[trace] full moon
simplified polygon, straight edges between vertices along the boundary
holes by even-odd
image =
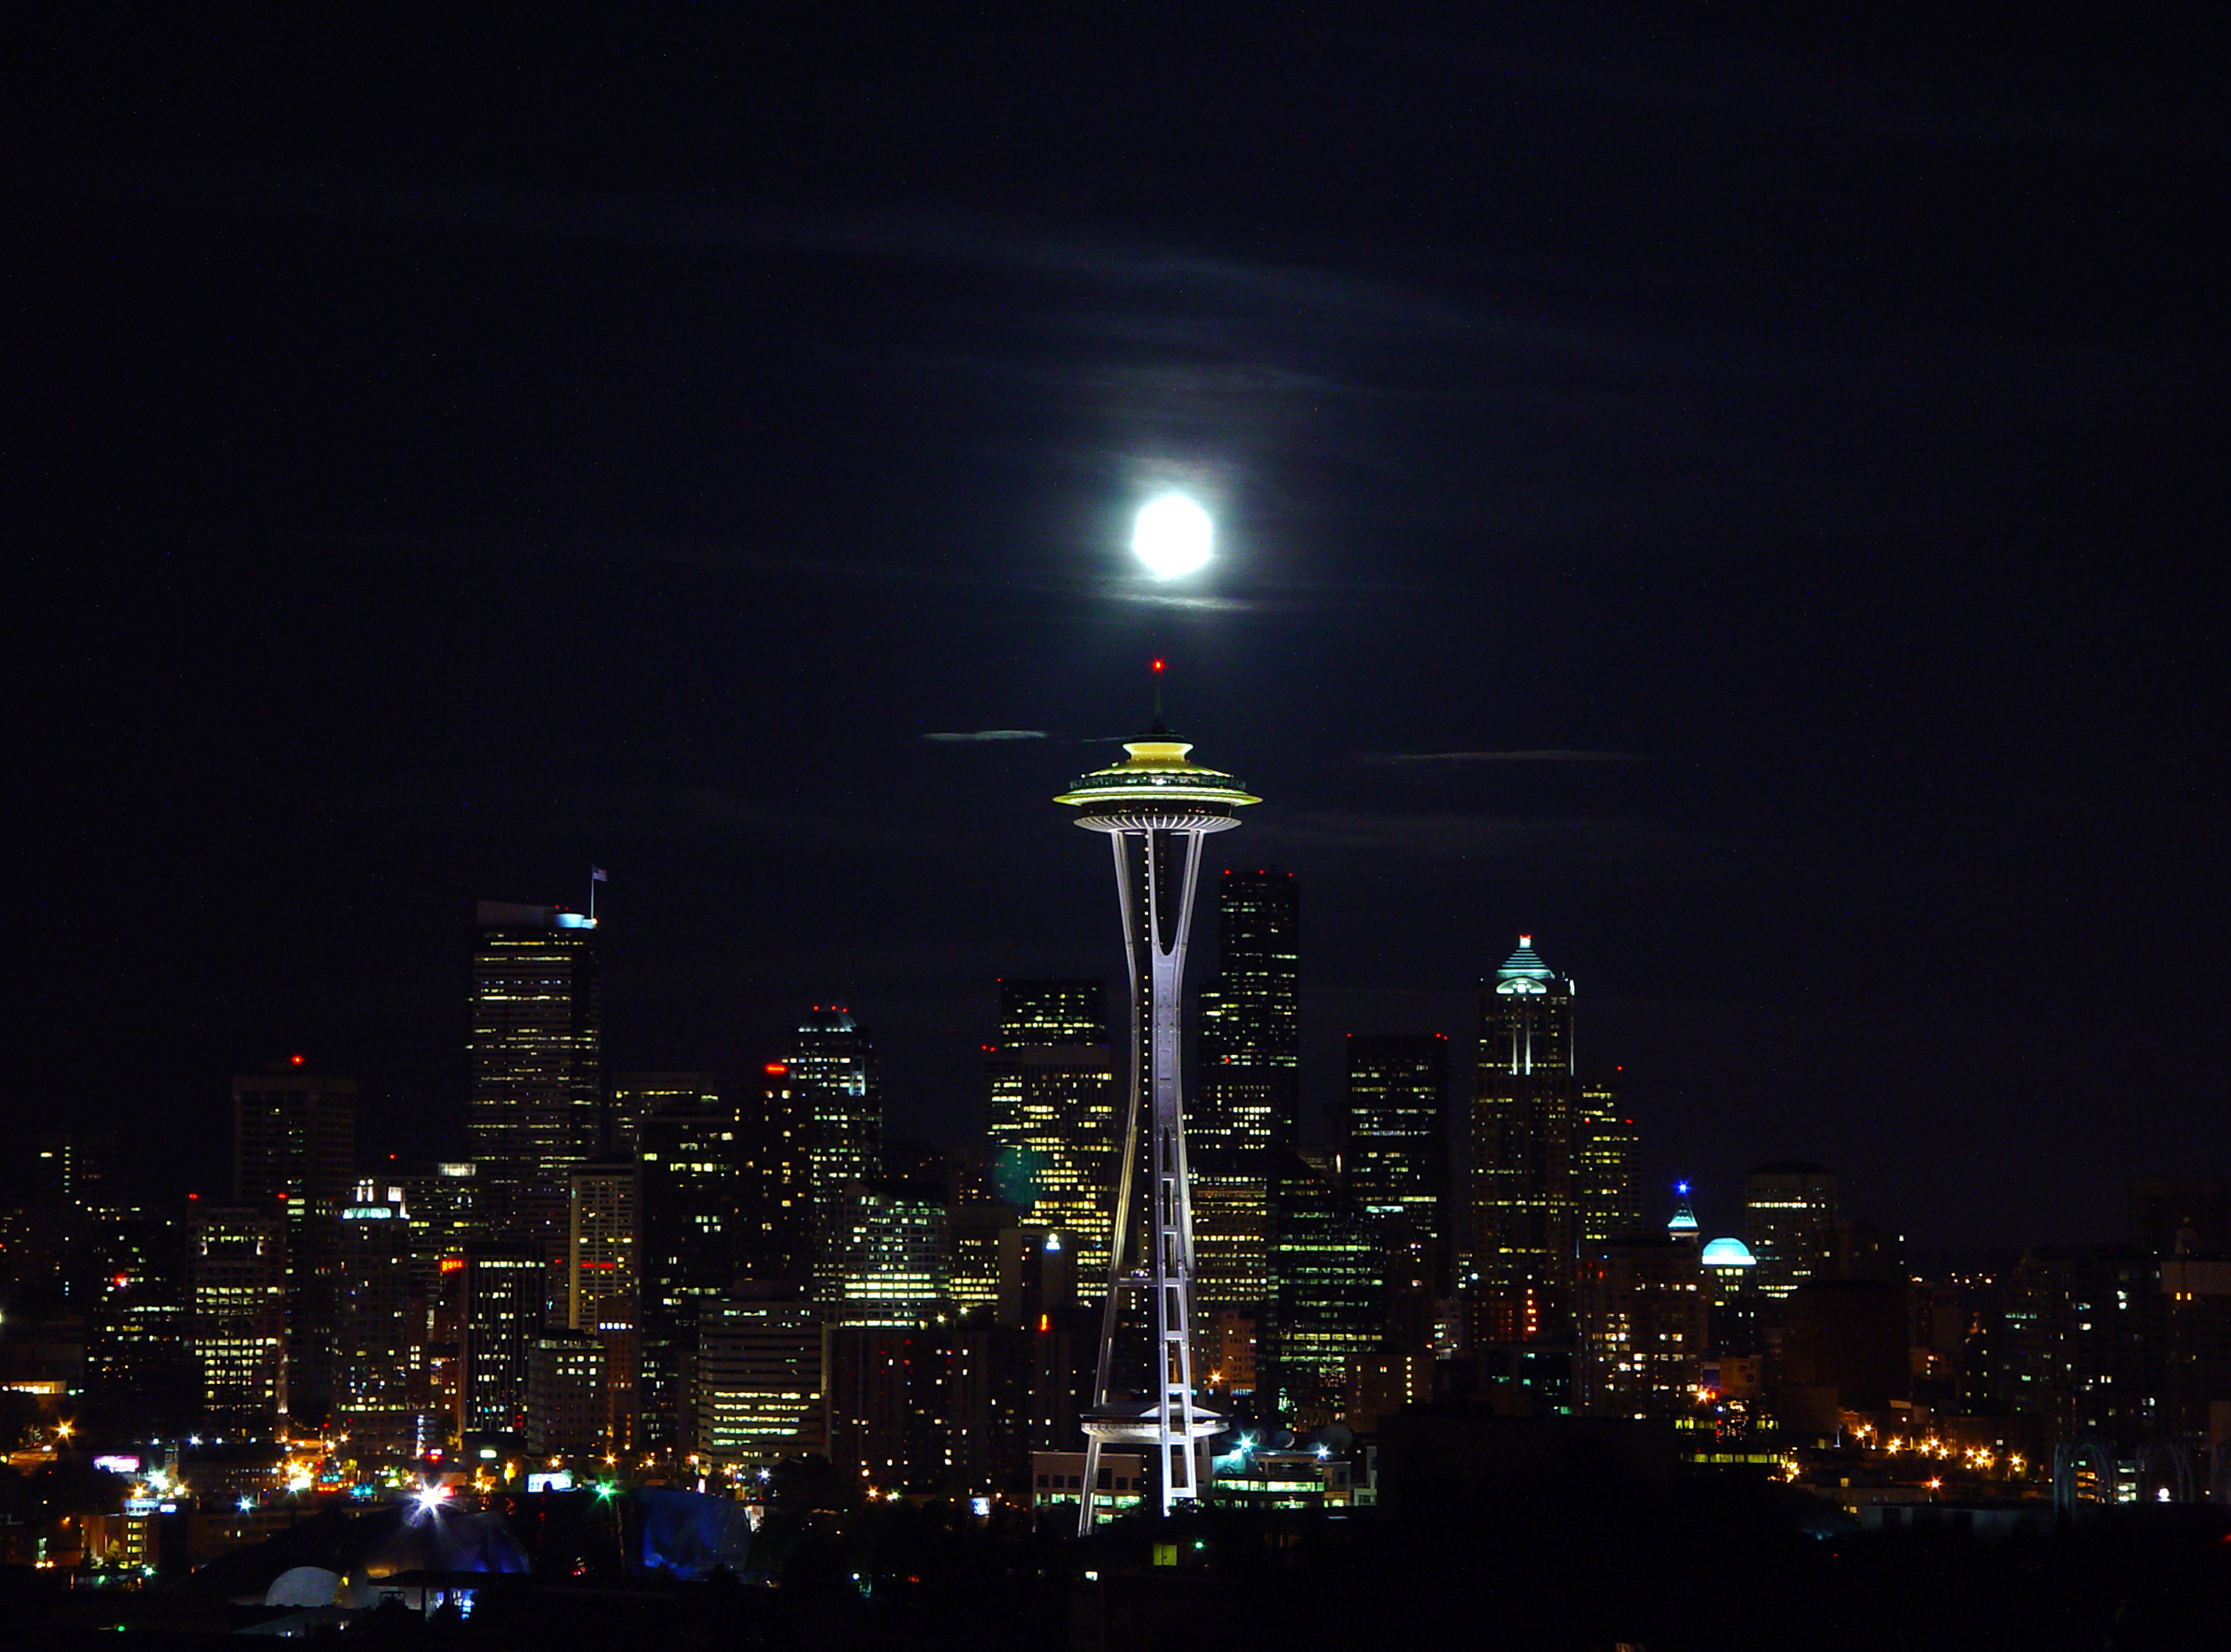
[[[1145,505],[1137,515],[1132,549],[1151,573],[1160,578],[1169,578],[1195,571],[1210,559],[1213,540],[1213,524],[1207,512],[1188,498],[1175,494],[1160,497]]]

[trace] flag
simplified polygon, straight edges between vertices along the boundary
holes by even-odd
[[[607,873],[603,868],[592,867],[591,877],[592,881],[597,883],[605,883],[609,881]]]

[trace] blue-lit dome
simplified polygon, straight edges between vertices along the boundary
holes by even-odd
[[[1700,1254],[1700,1261],[1705,1267],[1735,1268],[1754,1267],[1756,1259],[1751,1250],[1741,1239],[1730,1237],[1722,1237],[1710,1241],[1704,1246]]]

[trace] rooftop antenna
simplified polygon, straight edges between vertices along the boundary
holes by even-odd
[[[1156,658],[1151,662],[1150,673],[1154,688],[1154,710],[1150,733],[1156,736],[1165,736],[1168,732],[1163,724],[1163,659]]]

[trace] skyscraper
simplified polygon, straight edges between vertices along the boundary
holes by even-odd
[[[606,1153],[616,1158],[631,1157],[638,1148],[638,1129],[642,1119],[672,1105],[689,1101],[719,1102],[723,1088],[717,1074],[706,1071],[625,1072],[610,1074]]]
[[[1238,825],[1237,807],[1256,802],[1231,776],[1189,762],[1190,744],[1171,739],[1158,720],[1146,737],[1126,744],[1124,760],[1082,777],[1057,800],[1080,809],[1076,824],[1108,835],[1114,858],[1131,988],[1133,1075],[1116,1204],[1116,1234],[1092,1404],[1085,1417],[1087,1488],[1093,1484],[1104,1444],[1153,1445],[1162,1512],[1199,1497],[1198,1444],[1215,1432],[1218,1421],[1195,1402],[1189,1326],[1193,1245],[1181,1090],[1183,968],[1205,837]],[[1139,1294],[1146,1295],[1150,1318],[1142,1370],[1118,1369],[1118,1331]],[[1089,1494],[1081,1500],[1080,1530],[1092,1525],[1095,1501]]]
[[[1088,979],[1002,981],[997,1045],[987,1055],[993,1183],[1000,1200],[1019,1210],[1024,1224],[1053,1231],[1076,1255],[1078,1280],[1095,1294],[1108,1275],[1117,1143],[1113,1056],[1106,1023],[1102,983]]]
[[[413,1455],[439,1441],[424,1359],[429,1325],[423,1286],[411,1265],[412,1232],[400,1184],[361,1182],[341,1213],[333,1350],[333,1408],[335,1420],[362,1451],[391,1450]]]
[[[1218,886],[1220,972],[1202,992],[1202,1095],[1189,1119],[1188,1140],[1198,1148],[1247,1151],[1298,1139],[1298,898],[1294,875],[1274,869],[1225,870]]]
[[[197,1202],[188,1220],[189,1345],[201,1373],[203,1410],[213,1423],[256,1432],[282,1425],[288,1411],[285,1310],[287,1217],[277,1200],[253,1206],[204,1206]]]
[[[1573,982],[1550,969],[1532,949],[1531,936],[1521,936],[1519,947],[1483,986],[1473,1116],[1473,1289],[1470,1333],[1477,1345],[1566,1338],[1572,1330],[1579,1239],[1579,1206],[1575,1174],[1581,1095],[1574,1069],[1572,1019]]]
[[[260,1074],[233,1077],[234,1200],[240,1206],[277,1209],[286,1216],[286,1308],[289,1411],[296,1416],[322,1420],[331,1404],[341,1212],[352,1187],[357,1084],[350,1079],[313,1073],[299,1055],[271,1065]]]
[[[1445,1035],[1350,1036],[1346,1040],[1348,1085],[1342,1134],[1344,1167],[1350,1192],[1361,1209],[1382,1225],[1391,1252],[1407,1258],[1412,1277],[1422,1277],[1430,1290],[1444,1292],[1451,1258],[1448,1241],[1449,1152],[1448,1041]]]
[[[1756,1260],[1755,1287],[1768,1298],[1785,1298],[1820,1270],[1827,1253],[1831,1233],[1837,1218],[1837,1176],[1825,1166],[1801,1160],[1779,1160],[1758,1165],[1745,1174],[1743,1239]]]
[[[602,1079],[600,991],[595,920],[556,908],[479,901],[472,972],[471,1079],[468,1122],[485,1215],[497,1234],[540,1245],[551,1260],[562,1257],[565,1244],[569,1171],[599,1152]]]
[[[1337,1420],[1344,1411],[1352,1364],[1374,1349],[1386,1334],[1388,1323],[1385,1272],[1379,1232],[1334,1175],[1289,1147],[1270,1150],[1268,1259],[1273,1303],[1263,1356],[1282,1404],[1305,1424],[1317,1427]]]
[[[745,1189],[744,1129],[733,1105],[700,1100],[676,1104],[642,1121],[640,1156],[642,1417],[651,1443],[667,1444],[688,1441],[696,1432],[689,1414],[690,1367],[698,1344],[698,1320],[704,1304],[730,1291],[745,1270],[744,1246],[750,1237],[739,1217]]]
[[[570,1180],[568,1296],[565,1325],[572,1333],[595,1338],[603,1348],[599,1367],[604,1385],[603,1436],[617,1450],[635,1444],[638,1404],[637,1387],[641,1335],[641,1295],[639,1263],[640,1181],[638,1166],[635,1161],[605,1160],[574,1167]]]
[[[462,1376],[459,1389],[458,1432],[461,1437],[524,1436],[528,1406],[528,1386],[532,1348],[545,1330],[548,1267],[547,1255],[540,1244],[484,1242],[469,1245],[457,1267],[461,1283]]]
[[[812,1269],[816,1300],[826,1304],[841,1299],[839,1221],[851,1189],[880,1176],[882,1166],[882,1115],[877,1066],[870,1036],[842,1006],[815,1007],[801,1020],[781,1062],[803,1127],[808,1218],[814,1253]]]

